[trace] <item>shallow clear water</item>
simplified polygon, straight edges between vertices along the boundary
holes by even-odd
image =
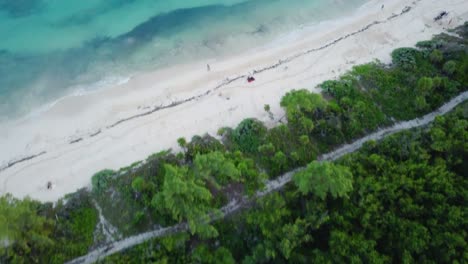
[[[63,96],[84,90],[90,90],[107,85],[135,72],[150,70],[173,64],[210,58],[220,55],[230,55],[265,43],[297,26],[335,18],[352,11],[367,0],[169,0],[82,0],[78,1],[58,0],[0,0],[0,119],[15,117],[30,112],[35,108]]]

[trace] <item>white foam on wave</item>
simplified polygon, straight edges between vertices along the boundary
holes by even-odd
[[[276,48],[280,47],[287,43],[289,43],[300,40],[303,36],[317,32],[324,32],[324,29],[334,28],[340,25],[346,24],[350,21],[352,21],[363,12],[381,5],[379,0],[370,0],[356,8],[348,14],[344,16],[341,15],[337,17],[319,21],[315,21],[305,24],[298,25],[297,28],[290,31],[286,33],[281,33],[271,41],[264,45],[260,47],[255,48],[254,51],[257,50]]]
[[[94,83],[85,85],[84,84],[73,86],[68,90],[72,91],[68,94],[52,101],[44,104],[31,111],[24,116],[18,119],[19,122],[35,118],[48,111],[60,102],[66,99],[73,97],[78,97],[104,91],[105,90],[128,83],[133,76],[111,76],[100,80]]]

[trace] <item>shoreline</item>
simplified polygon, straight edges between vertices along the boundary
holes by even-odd
[[[291,40],[291,33],[308,29],[313,29],[327,23],[333,23],[342,18],[353,14],[370,0],[352,0],[355,1],[360,1],[361,5],[353,5],[351,9],[347,11],[341,11],[342,15],[329,17],[322,20],[312,20],[298,24],[288,30],[280,30],[274,33],[266,33],[271,30],[262,24],[253,31],[237,32],[235,36],[239,37],[241,42],[250,39],[256,40],[254,45],[247,46],[241,50],[232,51],[230,47],[212,49],[213,54],[206,54],[209,56],[199,56],[189,57],[185,60],[177,59],[172,62],[168,61],[154,62],[144,66],[134,68],[130,67],[126,70],[118,70],[114,73],[111,69],[107,71],[103,71],[103,75],[92,81],[74,83],[63,87],[64,93],[57,94],[56,96],[44,96],[47,98],[38,104],[33,103],[34,107],[30,106],[26,111],[19,110],[17,114],[14,109],[11,115],[7,110],[0,114],[0,122],[14,121],[33,118],[47,111],[60,101],[93,93],[100,92],[127,82],[131,79],[138,76],[159,71],[166,68],[173,68],[183,65],[192,65],[202,61],[209,64],[230,59],[238,55],[253,54],[266,48],[270,48],[281,45],[282,41]],[[189,46],[191,47],[206,48],[214,43],[208,42],[202,44],[197,42]],[[87,79],[86,75],[93,75],[93,70],[75,75],[77,79],[83,78]],[[261,39],[256,35],[267,34]],[[230,28],[226,28],[223,32],[230,32]],[[213,40],[216,45],[222,46],[222,44],[218,44]],[[332,1],[335,4],[340,1]],[[175,50],[168,50],[169,53]],[[158,45],[158,42],[153,45]]]
[[[104,91],[60,101],[36,119],[19,122],[13,126],[2,129],[2,143],[11,153],[1,153],[0,162],[8,166],[0,166],[0,195],[9,192],[18,197],[30,196],[41,201],[54,201],[66,194],[88,185],[93,174],[104,168],[116,169],[145,158],[152,153],[176,146],[178,137],[188,137],[206,132],[213,135],[220,126],[234,126],[242,119],[252,117],[271,122],[263,108],[263,104],[270,104],[275,117],[281,116],[282,111],[279,106],[279,100],[286,92],[295,88],[314,87],[323,80],[336,78],[354,65],[378,59],[388,63],[390,51],[397,47],[413,45],[418,41],[444,31],[444,27],[454,27],[468,18],[468,4],[451,0],[444,3],[422,0],[414,2],[400,0],[391,4],[386,2],[385,10],[379,10],[382,2],[376,0],[367,4],[354,16],[350,18],[350,23],[331,25],[330,32],[319,32],[314,36],[270,48],[260,54],[247,54],[212,64],[212,72],[206,72],[204,63],[173,67],[135,77],[126,83]],[[252,68],[256,70],[257,81],[250,85],[240,82]],[[450,13],[440,24],[432,20],[444,9]],[[46,181],[50,181],[55,185],[52,190],[46,190]],[[33,153],[16,159],[11,157],[20,157],[21,153]],[[406,6],[412,9],[399,15]],[[238,76],[226,81],[225,76]],[[151,89],[160,85],[167,89]],[[171,78],[171,76],[179,77],[180,73],[184,74],[183,78]],[[207,91],[205,87],[216,87]],[[157,107],[166,103],[166,107]],[[287,64],[287,68],[279,67]],[[374,23],[383,20],[387,22]]]

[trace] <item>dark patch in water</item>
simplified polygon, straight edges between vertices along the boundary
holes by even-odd
[[[221,6],[210,6],[208,7],[202,7],[186,9],[181,9],[168,13],[155,16],[143,23],[139,25],[127,33],[122,35],[117,38],[119,40],[125,40],[130,38],[137,39],[141,41],[149,41],[156,36],[167,36],[179,32],[195,22],[197,18],[206,17],[208,8],[211,11],[215,12]]]
[[[55,24],[55,26],[60,27],[74,26],[81,25],[85,25],[91,22],[100,15],[107,13],[115,9],[121,8],[126,5],[134,3],[137,0],[107,0],[102,4],[93,8],[86,9],[76,13],[66,18]]]
[[[23,17],[28,16],[34,13],[39,11],[43,6],[44,5],[43,0],[0,0],[0,11],[6,11],[7,14],[12,17]]]
[[[262,24],[258,26],[257,29],[249,33],[253,35],[259,34],[263,34],[268,32],[268,27],[266,25]]]
[[[244,2],[233,6],[215,5],[205,6],[192,8],[180,9],[167,13],[158,15],[151,18],[137,26],[127,33],[119,36],[116,40],[125,40],[130,38],[142,41],[149,41],[156,37],[166,37],[185,30],[204,26],[202,23],[207,19],[211,19],[214,23],[217,19],[221,19],[234,14],[238,14],[242,10],[246,9],[250,2]]]
[[[112,38],[104,36],[98,36],[86,42],[84,46],[87,48],[97,49],[97,48],[101,47],[107,43],[111,43],[113,41]]]

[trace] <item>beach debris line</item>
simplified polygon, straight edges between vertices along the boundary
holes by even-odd
[[[74,144],[79,142],[83,140],[83,138],[79,138],[72,140],[68,143],[70,144]]]
[[[438,21],[442,19],[443,18],[449,14],[447,13],[449,12],[443,11],[439,13],[439,15],[434,18],[434,21]]]
[[[100,128],[99,130],[89,135],[91,137],[92,137],[96,136],[102,132]]]
[[[17,160],[12,160],[14,161],[7,162],[7,164],[2,167],[0,167],[0,172],[5,170],[19,163],[27,161],[35,158],[42,155],[46,154],[46,151],[43,151],[37,154],[25,157]]]

